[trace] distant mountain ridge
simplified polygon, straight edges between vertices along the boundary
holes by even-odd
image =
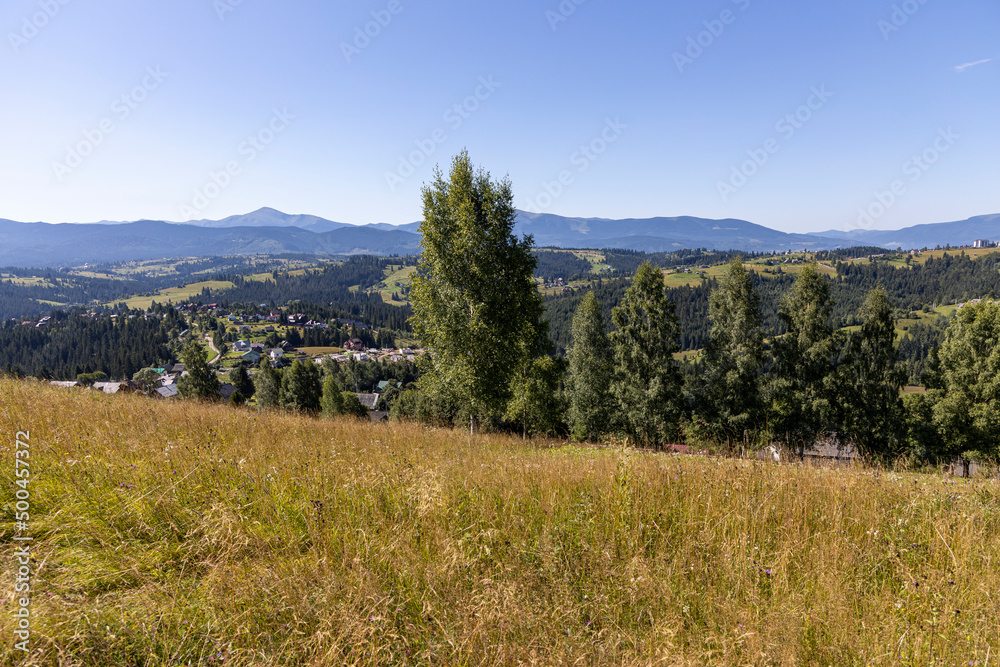
[[[570,218],[549,214],[534,214],[521,211],[518,218],[517,232],[533,234],[537,246],[629,249],[653,252],[672,251],[687,248],[707,248],[713,250],[767,251],[797,249],[828,249],[841,246],[842,241],[817,235],[790,234],[738,219],[712,220],[687,216],[613,220],[597,218]]]
[[[0,219],[0,266],[48,267],[53,266],[75,266],[87,263],[132,261],[176,257],[295,254],[350,255],[354,254],[401,255],[416,253],[419,248],[419,235],[401,230],[387,230],[364,226],[344,225],[324,232],[315,232],[295,226],[237,226],[213,227],[146,220],[120,224],[68,224],[22,223]]]
[[[989,240],[995,243],[1000,241],[1000,213],[973,217],[963,221],[922,224],[898,230],[867,230],[861,229],[844,232],[832,230],[817,233],[819,235],[851,242],[851,245],[867,245],[891,248],[902,247],[906,249],[952,245],[968,245],[979,239]]]
[[[23,223],[0,219],[0,266],[74,266],[86,263],[115,262],[180,257],[299,253],[337,255],[368,254],[381,255],[412,254],[420,251],[419,222],[396,226],[386,224],[352,225],[309,215],[289,215],[269,207],[219,220],[201,220],[184,223],[144,220],[134,222],[81,224]],[[616,220],[572,217],[519,211],[515,231],[519,234],[532,234],[538,247],[626,249],[655,252],[694,248],[766,252],[799,249],[821,250],[862,245],[913,248],[970,244],[977,239],[1000,240],[1000,214],[980,216],[964,221],[921,225],[893,231],[876,230],[830,231],[812,234],[791,234],[739,219],[714,220],[687,216]]]
[[[309,215],[290,215],[269,207],[264,207],[248,214],[230,216],[221,220],[201,220],[179,223],[211,228],[256,227],[294,227],[318,233],[326,232],[347,227],[354,227],[355,225],[331,221],[317,216]]]

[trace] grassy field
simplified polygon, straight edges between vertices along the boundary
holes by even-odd
[[[591,263],[591,271],[595,275],[605,271],[611,270],[611,266],[607,264],[605,254],[601,252],[592,250],[573,250],[574,255]]]
[[[16,276],[12,274],[0,273],[0,280],[6,280],[17,286],[30,287],[53,287],[56,285],[43,277],[33,276]]]
[[[123,302],[131,308],[148,309],[154,300],[160,303],[178,303],[185,302],[200,295],[204,287],[213,290],[221,290],[233,287],[233,283],[228,281],[201,281],[203,282],[192,283],[184,286],[160,290],[156,296],[138,296],[128,299]]]
[[[1000,489],[996,483],[853,469],[829,469],[534,443],[412,426],[331,421],[129,396],[109,396],[0,379],[0,455],[6,457],[1,491],[6,508],[14,506],[15,432],[30,431],[32,571],[30,656],[13,651],[12,591],[17,561],[10,554],[1,564],[8,610],[0,619],[2,664],[63,665],[925,665],[996,664],[1000,637]],[[4,513],[3,535],[11,554],[13,525],[10,511]]]
[[[386,270],[386,277],[382,283],[376,288],[385,303],[390,305],[399,306],[407,305],[407,301],[392,299],[393,293],[399,293],[404,286],[409,287],[412,283],[412,278],[418,268],[415,266],[389,266]]]
[[[344,348],[334,347],[300,347],[299,350],[311,357],[323,355],[340,354],[345,352]]]
[[[697,266],[687,267],[691,269],[691,273],[670,269],[664,270],[665,283],[667,287],[693,286],[699,284],[705,279],[719,279],[725,272],[726,264],[715,264],[703,269]],[[802,271],[807,264],[779,264],[786,258],[780,257],[773,260],[779,262],[773,266],[767,266],[763,259],[743,264],[748,271],[753,271],[767,277],[774,277],[773,272],[780,268],[783,273],[794,275]],[[836,269],[823,263],[816,265],[821,275],[836,276]],[[801,255],[795,255],[794,258],[801,258]]]
[[[118,264],[107,271],[98,273],[87,269],[78,269],[71,271],[75,275],[86,277],[108,278],[121,277],[128,278],[136,275],[155,276],[167,276],[180,274],[178,267],[193,261],[198,261],[203,258],[172,258],[126,262]],[[303,260],[289,259],[280,260],[266,255],[248,256],[253,264],[272,265],[279,260],[283,266],[279,271],[299,271],[304,268],[322,266],[327,262],[308,262]],[[218,269],[214,267],[209,267],[192,275],[205,275],[218,273]],[[270,278],[271,272],[255,274],[246,278],[263,280],[265,276]]]
[[[258,282],[264,282],[267,280],[273,280],[273,272],[264,272],[246,276],[246,279]],[[280,270],[278,275],[283,275],[286,273],[290,276],[298,276],[305,275],[306,271],[311,269],[303,268],[298,269]]]
[[[963,254],[974,259],[987,256],[1000,251],[1000,248],[953,248],[949,250],[932,250],[921,252],[911,258],[911,263],[923,265],[929,258],[940,259],[946,254],[952,257],[959,256]],[[892,260],[891,263],[905,267],[905,259]]]

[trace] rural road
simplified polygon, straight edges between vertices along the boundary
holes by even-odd
[[[211,335],[206,334],[205,339],[207,343],[210,350],[214,352],[216,356],[208,363],[212,365],[219,361],[222,355],[220,351],[215,348],[213,340]]]

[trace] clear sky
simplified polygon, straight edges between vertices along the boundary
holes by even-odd
[[[0,9],[0,217],[23,221],[82,222],[105,220],[220,218],[265,206],[352,223],[413,222],[421,217],[420,187],[461,148],[496,176],[510,175],[519,207],[563,215],[613,218],[685,215],[740,218],[788,231],[899,227],[1000,212],[1000,4],[995,0],[770,0],[677,0],[670,2],[587,0],[426,1],[412,0],[173,0],[169,2],[90,0],[6,0]]]

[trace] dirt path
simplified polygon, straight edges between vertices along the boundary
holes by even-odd
[[[208,363],[212,365],[218,362],[222,355],[220,351],[215,348],[213,340],[211,335],[206,334],[205,339],[211,351],[215,353],[216,356]]]

